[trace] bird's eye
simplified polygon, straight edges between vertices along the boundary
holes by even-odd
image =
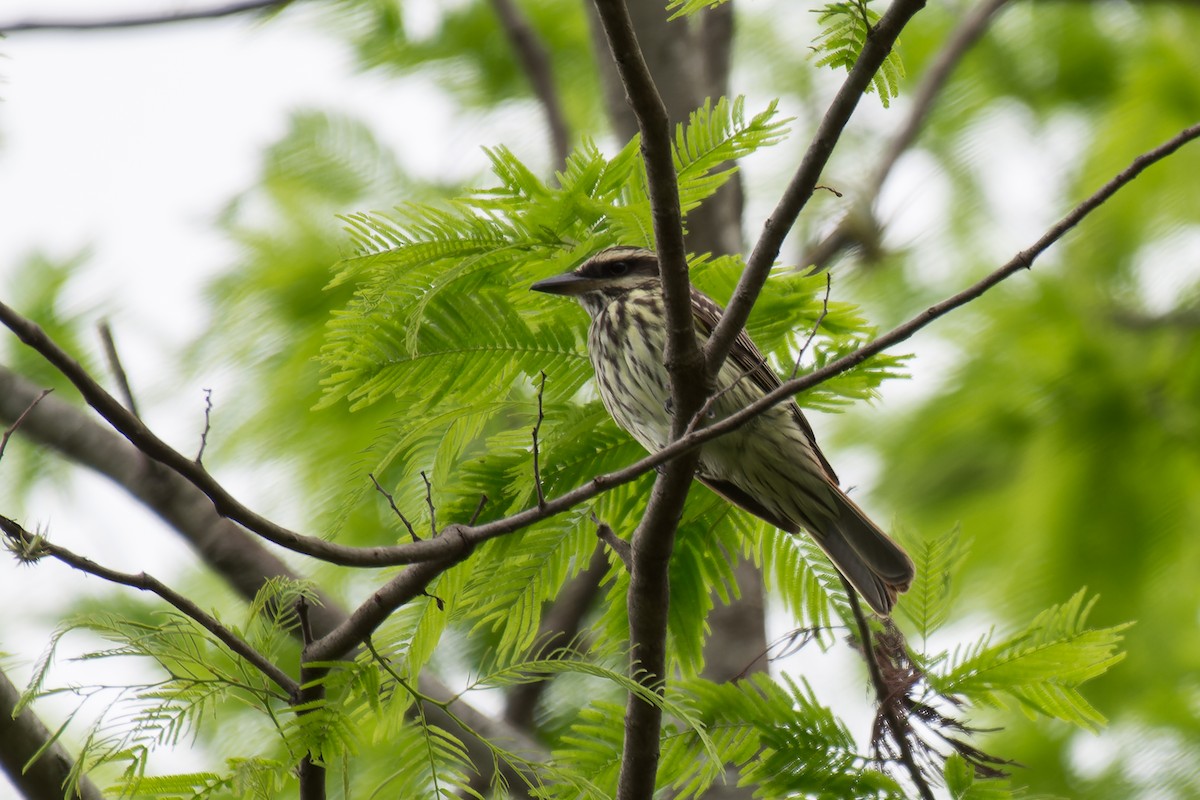
[[[618,261],[610,264],[609,269],[610,274],[614,276],[623,276],[629,271],[629,264],[624,261]]]

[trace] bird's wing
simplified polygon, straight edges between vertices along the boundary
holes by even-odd
[[[773,391],[781,386],[781,381],[743,328],[738,333],[730,350],[728,358],[740,371],[765,394]],[[723,313],[722,307],[698,290],[692,288],[691,299],[693,313],[703,344],[707,341]],[[794,400],[789,402],[794,418],[808,440],[814,454],[826,472],[833,485],[837,486],[839,482],[834,470],[819,448],[813,430]]]

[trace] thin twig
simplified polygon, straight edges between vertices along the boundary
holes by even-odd
[[[822,308],[805,342],[797,354],[792,372],[788,379],[795,379],[799,371],[802,359],[806,351],[811,345],[821,326],[828,314],[831,289],[831,274],[826,271],[826,285],[822,303]]]
[[[295,697],[300,687],[291,677],[216,619],[202,610],[193,602],[146,573],[132,574],[113,570],[46,540],[45,536],[31,533],[13,520],[0,515],[0,529],[18,548],[34,548],[39,556],[48,555],[76,569],[110,582],[153,593],[201,626],[278,686],[290,697]]]
[[[398,508],[391,493],[384,489],[374,475],[369,472],[368,476],[372,482],[376,490],[385,497],[394,513],[406,528],[413,542],[420,541],[420,537],[416,534],[412,525],[402,512]]]
[[[240,14],[283,8],[293,0],[248,0],[210,9],[201,9],[168,14],[159,14],[90,20],[66,20],[36,19],[0,25],[0,34],[40,31],[81,31],[104,30],[151,26],[198,20],[216,19]]]
[[[212,394],[212,390],[207,388],[203,390],[205,396],[204,427],[201,436],[200,446],[194,461],[196,465],[202,467],[202,458],[207,445],[208,436],[211,429],[211,413],[213,409]]]
[[[548,51],[537,32],[513,0],[490,0],[502,27],[522,66],[546,117],[556,169],[565,167],[570,150],[568,127],[554,79],[551,62]]]
[[[124,398],[127,408],[136,416],[140,416],[128,378],[120,359],[110,325],[105,319],[98,323],[98,330],[111,371]]]
[[[420,474],[425,486],[425,498],[427,506],[429,510],[431,535],[434,539],[438,536],[438,532],[436,518],[436,509],[432,497],[432,486],[430,481],[427,476],[425,471],[421,471]]]
[[[268,579],[279,576],[293,581],[300,580],[264,541],[238,524],[218,514],[213,503],[198,488],[182,476],[159,465],[147,470],[145,455],[86,408],[48,396],[21,426],[19,435],[110,478],[132,498],[161,516],[194,551],[247,602],[253,602]],[[494,776],[491,754],[479,736],[524,742],[525,752],[542,754],[534,760],[543,763],[550,757],[520,730],[471,706],[466,700],[456,700],[456,708],[469,725],[465,728],[431,707],[430,721],[459,738],[467,749],[469,761],[479,768],[486,787]],[[16,419],[38,395],[41,388],[0,365],[0,416],[6,425]],[[315,637],[319,638],[349,619],[338,601],[315,588],[309,614]],[[24,735],[20,740],[34,743],[22,757],[16,749],[1,753],[14,776],[50,735]],[[456,694],[425,670],[418,680],[421,691],[450,703]],[[503,761],[499,779],[516,788],[529,780]],[[55,755],[49,750],[20,780],[28,779]],[[298,643],[302,634],[296,625],[289,630]],[[74,761],[66,760],[60,774],[64,777]],[[84,791],[84,798],[99,798],[99,793]],[[62,778],[41,785],[62,786]],[[50,797],[50,789],[30,795]],[[6,701],[0,686],[0,706]],[[515,791],[513,797],[527,797]],[[7,711],[0,707],[0,717]]]
[[[0,459],[2,459],[10,439],[26,418],[41,401],[44,398],[54,390],[51,388],[46,388],[36,397],[3,433],[2,437],[0,437]]]
[[[546,373],[542,370],[537,393],[537,415],[535,424],[532,430],[532,449],[534,477],[538,509],[544,509],[546,501],[540,473],[539,452],[539,436],[540,428],[544,419],[543,398],[546,379]]]
[[[911,726],[899,717],[898,705],[883,676],[872,640],[872,634],[869,623],[864,614],[855,589],[839,571],[838,575],[846,592],[858,631],[863,656],[866,661],[871,681],[875,690],[880,713],[887,720],[888,726],[899,749],[900,759],[923,800],[934,800],[934,794],[923,772],[915,760],[911,745],[905,732]]]
[[[757,655],[735,676],[735,680],[740,680],[746,678],[760,661],[772,663],[796,654],[811,642],[820,640],[821,634],[825,628],[821,627],[805,627],[794,629],[782,635],[772,642],[761,652]]]
[[[481,494],[477,506],[468,523],[468,526],[474,526],[482,513],[484,508],[488,502],[488,498],[486,494]]]
[[[608,546],[620,559],[628,572],[632,572],[632,555],[630,543],[616,535],[613,529],[606,523],[601,521],[593,511],[590,516],[597,529],[596,532],[598,539]]]

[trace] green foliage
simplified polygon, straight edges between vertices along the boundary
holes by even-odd
[[[1015,699],[1031,717],[1036,713],[1094,730],[1104,724],[1105,718],[1085,700],[1078,690],[1080,685],[1102,674],[1124,657],[1117,648],[1129,623],[1092,630],[1084,626],[1097,598],[1085,603],[1086,591],[1080,590],[1066,603],[1048,609],[1037,616],[1024,631],[995,644],[990,633],[973,645],[955,651],[931,681],[940,693],[950,696],[970,696],[974,702],[998,703],[1001,693]]]
[[[959,754],[954,753],[946,761],[943,772],[946,788],[954,800],[1008,800],[1015,796],[1007,780],[980,781],[976,778],[974,771]]]
[[[669,0],[667,6],[667,10],[672,12],[671,20],[693,15],[705,10],[718,7],[729,0]]]
[[[663,780],[680,792],[679,797],[700,797],[727,763],[735,766],[740,774],[739,785],[756,787],[757,796],[800,796],[824,798],[903,798],[899,785],[870,765],[870,759],[858,753],[852,736],[841,721],[815,697],[810,687],[785,675],[778,681],[760,673],[744,680],[723,685],[694,679],[681,685],[677,691],[689,698],[699,716],[711,730],[721,757],[716,763],[707,762],[688,731],[671,728],[664,733]]]
[[[930,635],[948,621],[953,610],[954,587],[952,579],[964,560],[968,547],[958,528],[943,537],[916,543],[915,549],[910,549],[916,570],[916,574],[912,584],[897,608],[913,624],[917,633],[921,638],[923,646],[927,646]]]
[[[323,407],[345,399],[357,410],[384,402],[409,411],[376,440],[371,474],[388,477],[393,498],[418,530],[428,524],[423,478],[429,477],[440,521],[467,519],[484,496],[483,520],[524,508],[536,500],[530,432],[540,402],[545,411],[539,434],[542,490],[552,496],[635,459],[640,449],[618,431],[585,386],[592,374],[582,340],[586,328],[577,312],[527,292],[531,280],[565,270],[596,249],[617,243],[650,244],[649,204],[636,140],[609,159],[590,143],[577,150],[551,186],[503,148],[490,153],[498,185],[438,206],[409,204],[392,215],[357,214],[347,218],[358,254],[342,261],[331,287],[355,286],[352,302],[334,317],[322,355],[326,373]],[[534,645],[543,605],[588,562],[595,543],[587,517],[576,512],[483,545],[476,567],[453,571],[466,577],[461,592],[434,588],[450,605],[402,649],[412,670],[425,661],[446,619],[491,637],[492,654],[502,663]],[[729,557],[761,539],[761,527],[707,493],[698,492],[686,511],[671,572],[672,596],[669,618],[672,662],[686,675],[697,675],[703,664],[701,645],[714,587],[725,596],[735,592]],[[850,305],[823,302],[824,280],[780,270],[748,326],[763,350],[782,364],[792,364],[819,318],[818,340],[809,356],[819,365],[855,348],[873,333]],[[778,141],[783,132],[773,104],[748,120],[741,100],[701,106],[677,132],[675,159],[684,211],[694,208],[729,178],[728,162]],[[880,382],[897,374],[902,359],[886,355],[804,396],[805,403],[829,409],[872,394]],[[779,571],[775,583],[785,598],[822,625],[828,588],[836,583],[823,557],[811,549],[802,557],[824,576],[820,584],[812,569]],[[696,285],[722,300],[730,294],[743,265],[736,257],[694,262]],[[620,529],[636,517],[645,488],[625,487],[595,501],[593,511]],[[614,642],[624,639],[626,573],[616,570],[602,623]]]
[[[487,110],[531,98],[531,87],[509,40],[501,33],[493,4],[480,1],[433,5],[410,11],[398,0],[342,0],[329,14],[332,25],[344,30],[363,68],[430,78],[466,108]],[[552,0],[520,0],[517,7],[546,49],[550,58],[554,81],[560,88],[569,124],[579,130],[595,130],[603,125],[602,93],[594,63],[585,9]],[[405,19],[413,14],[422,18],[416,26]],[[523,108],[521,113],[537,114]]]
[[[1187,777],[1200,735],[1188,698],[1200,660],[1191,636],[1197,604],[1197,376],[1191,239],[1197,209],[1195,155],[1184,149],[1173,168],[1153,170],[1060,247],[1060,259],[1019,287],[994,294],[938,328],[957,351],[932,392],[852,418],[848,434],[882,459],[877,499],[914,531],[952,533],[907,537],[919,576],[898,606],[929,692],[946,694],[1009,725],[1000,750],[1028,765],[1014,780],[1062,795],[1114,798],[1164,791],[1195,795]],[[529,449],[544,370],[541,484],[552,496],[641,455],[592,397],[578,310],[529,296],[524,287],[610,242],[649,243],[651,229],[636,141],[610,157],[585,139],[553,183],[503,147],[491,153],[496,186],[473,193],[415,182],[362,124],[303,113],[265,159],[261,187],[231,205],[221,223],[243,251],[236,270],[213,290],[219,306],[209,358],[258,366],[229,413],[239,418],[223,452],[274,458],[295,469],[315,526],[354,543],[408,538],[364,475],[376,474],[422,537],[432,522],[422,472],[440,523],[467,520],[485,494],[484,520],[530,505],[537,496]],[[989,181],[995,122],[1016,119],[1068,165],[1066,184],[1026,187],[1050,203],[1080,196],[1138,152],[1197,116],[1195,12],[1171,6],[1011,6],[958,69],[918,146],[953,195],[928,235],[954,275],[943,281],[919,245],[889,254],[860,272],[838,266],[836,295],[872,300],[871,320],[898,319],[990,266],[995,203]],[[695,797],[730,764],[764,796],[895,797],[896,781],[876,769],[804,683],[760,677],[723,687],[697,680],[712,593],[735,595],[727,556],[740,551],[758,559],[785,607],[825,645],[838,640],[849,613],[836,575],[809,540],[780,535],[696,488],[687,507],[672,575],[670,724],[664,735],[663,790]],[[363,795],[427,796],[462,785],[466,764],[459,741],[413,711],[428,702],[389,681],[366,656],[325,678],[329,703],[298,720],[240,684],[206,694],[200,683],[138,684],[121,693],[107,722],[85,734],[84,769],[103,761],[130,768],[116,789],[142,795],[279,797],[289,793],[298,748],[313,746]],[[481,661],[454,651],[460,638],[490,658],[484,678],[497,685],[555,675],[554,763],[536,766],[548,797],[611,797],[621,734],[625,571],[614,561],[603,612],[586,623],[598,642],[576,663],[550,668],[536,635],[543,608],[593,553],[591,510],[625,534],[645,499],[645,481],[614,491],[582,509],[487,545],[390,619],[375,638],[399,677],[411,681],[422,668],[477,674]],[[436,79],[473,108],[500,109],[529,95],[485,2],[455,3],[420,34],[394,0],[348,0],[336,6],[364,65],[408,72],[436,65]],[[677,167],[689,210],[729,178],[723,162],[773,142],[782,132],[771,108],[747,122],[736,102],[703,107],[677,137]],[[807,110],[819,97],[787,4],[739,10],[740,52],[756,54],[759,91]],[[549,0],[521,3],[549,45],[573,123],[592,131],[599,104],[582,10]],[[245,677],[220,647],[172,616],[140,627],[100,616],[119,644],[104,655],[148,657],[219,683]],[[788,373],[821,312],[822,280],[785,271],[773,276],[749,328],[781,373]],[[220,715],[222,732],[251,730],[262,751],[225,760],[223,769],[166,777],[142,773],[151,749],[199,734],[197,721]],[[1137,736],[1135,753],[1088,780],[1067,756],[1069,724],[1091,731],[1109,715]],[[848,2],[818,12],[817,63],[851,68],[875,13]],[[875,334],[853,305],[833,301],[803,359],[804,368],[826,363]],[[806,407],[835,409],[870,396],[906,362],[886,356],[800,397]],[[292,659],[283,608],[304,586],[270,587],[239,629],[258,646]],[[959,9],[930,7],[905,34],[905,59],[917,75],[941,50]],[[952,798],[1009,798],[1009,781],[983,780],[955,753],[942,770]],[[849,131],[832,172],[848,182],[874,162],[880,130]],[[1168,738],[1178,750],[1178,787],[1147,787],[1141,749]],[[392,214],[348,217],[356,248],[330,283],[326,267],[348,253],[331,217],[344,209],[384,207],[402,196],[414,203]],[[693,258],[695,284],[724,301],[742,262]],[[21,305],[46,324],[62,317],[61,280],[34,267],[24,271],[46,298]],[[821,194],[791,239],[811,239],[841,202]],[[904,70],[894,53],[871,87],[887,105]],[[1015,634],[978,636],[971,611],[1018,622]],[[369,584],[323,568],[316,580],[357,598]],[[1001,709],[1014,707],[1067,724],[1012,725]],[[1103,605],[1082,596],[1033,614],[1085,583],[1101,590]],[[39,667],[28,699],[60,691],[42,687],[49,661]],[[1130,653],[1113,678],[1099,677],[1123,656],[1115,649],[1127,634]],[[1159,279],[1173,287],[1166,302],[1145,290]],[[676,13],[695,13],[711,3],[676,0]],[[1064,150],[1063,129],[1082,131]]]
[[[853,67],[860,54],[872,27],[881,18],[878,13],[867,7],[867,0],[853,0],[849,2],[837,2],[826,5],[818,12],[818,23],[824,27],[814,41],[814,47],[817,57],[816,65],[821,67],[842,68],[848,71]],[[905,75],[903,63],[895,47],[884,61],[870,83],[867,90],[876,92],[882,105],[887,108],[899,92],[899,82]]]
[[[18,704],[18,710],[44,697],[70,693],[81,700],[50,742],[57,740],[86,707],[98,714],[85,732],[65,790],[69,796],[82,776],[104,765],[122,765],[119,782],[126,792],[135,788],[146,796],[190,783],[197,789],[217,790],[226,783],[208,774],[147,779],[145,772],[152,754],[160,747],[176,746],[189,737],[196,736],[201,725],[221,708],[233,704],[257,711],[266,720],[274,721],[286,704],[278,689],[255,669],[225,649],[188,618],[171,611],[149,624],[101,613],[66,622],[56,632]],[[48,688],[44,683],[63,639],[74,631],[86,631],[113,643],[112,647],[84,652],[82,661],[133,660],[154,668],[155,678],[139,683]]]

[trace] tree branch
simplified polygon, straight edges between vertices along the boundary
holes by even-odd
[[[310,644],[304,650],[304,661],[330,661],[342,658],[349,652],[363,643],[393,611],[414,598],[423,594],[430,581],[455,564],[463,560],[469,555],[469,551],[455,558],[421,563],[409,567],[386,583],[351,613],[349,618],[333,630]]]
[[[855,205],[838,224],[834,230],[810,250],[804,257],[803,266],[813,265],[822,269],[843,249],[853,244],[855,238],[851,229],[858,225],[861,212],[874,203],[891,171],[900,157],[914,142],[946,82],[964,56],[986,31],[992,19],[1010,0],[986,0],[970,9],[946,41],[913,93],[910,110],[902,125],[889,141],[883,155],[865,186],[857,194]]]
[[[289,698],[295,697],[300,686],[277,666],[192,601],[146,573],[132,574],[111,569],[48,541],[43,537],[31,533],[13,520],[0,515],[0,529],[14,544],[21,560],[33,560],[48,555],[76,569],[110,582],[153,593],[204,628],[233,652],[248,662],[285,692]]]
[[[645,165],[662,286],[666,333],[664,361],[669,373],[673,417],[670,436],[675,440],[685,435],[687,425],[713,383],[704,370],[704,356],[696,339],[669,115],[646,64],[624,0],[594,0],[619,75],[640,130],[642,158]],[[631,581],[627,596],[630,635],[631,676],[643,685],[661,694],[666,674],[666,638],[669,598],[668,568],[679,521],[699,457],[696,450],[667,465],[656,479],[647,508],[632,538]],[[636,800],[654,795],[659,756],[660,708],[631,692],[627,703],[622,761],[617,790],[617,800]]]
[[[104,349],[110,370],[121,392],[128,410],[136,416],[140,416],[127,374],[124,369],[116,346],[111,327],[106,320],[102,320],[97,327]]]
[[[889,730],[893,733],[899,751],[900,761],[905,768],[923,800],[934,800],[934,794],[925,776],[913,755],[911,743],[905,734],[909,727],[905,720],[900,719],[901,711],[883,675],[878,659],[870,625],[863,612],[856,591],[845,577],[839,573],[838,576],[847,594],[847,598],[857,627],[864,659],[867,663],[869,675],[875,692],[880,714],[887,720]]]
[[[27,707],[14,715],[21,693],[8,679],[4,673],[0,671],[0,761],[6,774],[22,796],[35,800],[61,800],[73,766],[72,759],[60,741],[51,742],[52,734],[35,714]],[[104,800],[99,788],[85,775],[81,775],[74,800]],[[46,748],[35,762],[29,763],[42,747]]]
[[[744,325],[788,234],[814,191],[821,174],[842,132],[878,69],[890,52],[903,28],[925,5],[925,0],[895,0],[868,34],[859,57],[826,112],[797,170],[772,214],[767,220],[722,318],[714,330],[705,349],[705,359],[709,374],[716,374],[728,354],[735,338]]]
[[[296,533],[262,518],[236,501],[211,475],[161,441],[88,376],[85,370],[52,342],[37,326],[0,302],[0,321],[62,372],[94,407],[138,448],[181,475],[212,500],[219,513],[237,521],[264,538],[299,553],[344,566],[371,567],[403,565],[458,556],[486,540],[505,535],[562,512],[681,457],[706,442],[735,429],[767,409],[855,367],[867,359],[904,341],[937,319],[981,296],[989,289],[1023,269],[1029,268],[1039,255],[1145,169],[1200,136],[1200,123],[1185,129],[1165,143],[1135,158],[1128,167],[1064,216],[1031,246],[967,289],[928,308],[905,323],[822,368],[790,381],[733,415],[694,432],[624,468],[594,477],[587,483],[547,501],[542,508],[533,507],[504,518],[473,526],[447,525],[436,539],[382,547],[351,547]],[[55,400],[48,396],[38,410]],[[0,389],[6,378],[0,371]],[[7,399],[0,391],[0,403]]]
[[[294,0],[247,0],[206,10],[184,11],[172,14],[161,14],[90,20],[28,20],[0,25],[0,34],[41,31],[86,31],[119,29],[152,26],[190,21],[214,19],[259,11],[267,11],[284,8]]]
[[[219,516],[209,499],[185,478],[146,458],[133,445],[78,408],[51,395],[31,409],[40,392],[35,385],[0,366],[0,421],[11,421],[26,413],[19,428],[20,434],[59,452],[65,457],[106,476],[155,513],[188,542],[205,563],[232,586],[243,599],[251,602],[268,579],[282,577],[297,581],[297,575],[241,526]],[[483,773],[491,773],[493,757],[479,737],[517,742],[528,752],[539,752],[539,747],[517,730],[469,705],[428,671],[422,671],[418,685],[421,692],[448,706],[435,705],[426,710],[431,723],[453,733],[464,743],[471,761]],[[336,600],[317,590],[316,601],[307,611],[314,638],[321,638],[345,623],[349,617]],[[503,762],[498,766],[515,793],[526,783],[513,766]],[[470,729],[460,728],[455,718],[464,720]]]
[[[513,0],[490,0],[500,22],[501,26],[526,74],[546,117],[556,169],[565,165],[570,149],[569,130],[558,92],[554,82],[552,67],[548,51],[533,27]]]

